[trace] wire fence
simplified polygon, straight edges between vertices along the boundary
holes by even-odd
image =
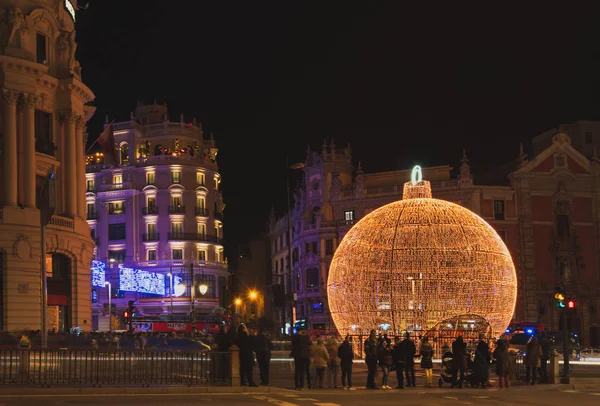
[[[55,349],[51,350],[0,350],[0,386],[15,385],[34,385],[43,387],[65,385],[102,386],[107,385],[139,385],[143,386],[156,385],[231,385],[231,352],[206,351],[202,352],[138,351],[113,351]]]

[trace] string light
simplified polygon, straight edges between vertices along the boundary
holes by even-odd
[[[476,214],[457,204],[432,198],[430,183],[421,179],[421,171],[419,167],[410,182],[405,183],[403,199],[375,210],[359,221],[346,235],[336,251],[329,270],[327,289],[330,311],[336,327],[342,335],[368,335],[370,330],[382,326],[398,334],[404,331],[419,331],[473,329],[499,336],[504,332],[512,317],[516,303],[517,285],[516,271],[508,249],[494,229]]]

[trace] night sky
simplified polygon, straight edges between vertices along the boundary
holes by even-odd
[[[264,229],[271,205],[281,214],[285,208],[285,162],[304,161],[307,145],[319,151],[324,138],[333,139],[340,148],[350,142],[355,165],[360,160],[366,172],[408,169],[413,165],[458,165],[463,149],[467,150],[476,184],[478,175],[516,159],[521,140],[528,150],[531,137],[565,122],[600,119],[600,26],[595,19],[598,10],[586,6],[553,8],[542,2],[543,9],[518,4],[473,2],[463,7],[454,2],[426,2],[430,5],[410,8],[398,1],[314,1],[278,2],[214,1],[89,0],[89,9],[77,12],[78,57],[83,67],[83,79],[96,95],[97,113],[88,126],[91,140],[99,134],[106,114],[120,122],[128,119],[138,100],[168,102],[171,120],[178,121],[181,112],[189,122],[194,116],[203,123],[206,138],[212,131],[220,151],[218,156],[225,202],[225,233],[229,246],[244,242]]]

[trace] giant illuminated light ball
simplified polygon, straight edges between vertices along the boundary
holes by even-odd
[[[422,180],[420,167],[414,167],[412,181],[405,184],[403,199],[384,206],[368,214],[349,230],[337,248],[329,270],[327,289],[330,312],[340,334],[367,335],[371,329],[384,330],[398,334],[407,331],[424,333],[437,330],[476,331],[494,336],[502,335],[511,320],[516,305],[517,281],[515,268],[508,249],[493,228],[481,218],[462,206],[444,200],[432,199],[430,183]]]

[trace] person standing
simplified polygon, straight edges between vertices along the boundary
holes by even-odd
[[[406,331],[405,338],[400,345],[403,347],[402,351],[404,355],[404,370],[406,378],[407,383],[407,387],[416,387],[416,381],[414,365],[415,361],[414,361],[416,354],[416,347],[414,343],[410,338],[410,333]]]
[[[380,342],[378,352],[379,359],[379,363],[381,367],[383,376],[382,379],[382,389],[393,389],[388,385],[389,379],[389,375],[390,369],[393,364],[393,352],[390,341],[386,338],[382,338]]]
[[[365,363],[367,364],[368,372],[366,388],[369,389],[379,389],[375,383],[375,377],[377,365],[378,356],[377,352],[376,331],[372,329],[368,338],[364,341]]]
[[[352,347],[352,338],[348,334],[345,339],[338,349],[338,356],[340,360],[342,385],[345,389],[352,390],[356,390],[352,385],[352,368],[353,364],[354,354]],[[346,377],[348,384],[346,387]]]
[[[242,384],[243,385],[247,383],[248,386],[255,387],[259,386],[253,381],[253,368],[254,364],[253,343],[253,337],[249,333],[246,326],[242,324],[238,329],[238,333],[237,344],[239,348],[240,376]]]
[[[539,342],[537,337],[533,336],[529,341],[526,346],[526,354],[525,358],[526,366],[526,381],[530,381],[530,385],[534,385],[536,380],[536,370],[540,367],[541,359],[541,350]]]
[[[432,364],[433,349],[432,345],[428,341],[428,337],[423,337],[419,353],[421,358],[421,368],[423,368],[425,372],[426,383],[424,387],[431,388],[432,386],[432,376],[433,362]]]
[[[327,379],[329,388],[337,388],[337,379],[338,371],[340,364],[340,359],[338,356],[338,342],[334,336],[330,336],[326,343],[326,347],[329,355],[328,366],[328,370]]]
[[[295,381],[296,389],[300,390],[304,390],[305,374],[306,376],[306,381],[309,389],[311,389],[310,364],[310,347],[312,343],[309,336],[305,332],[304,327],[297,330],[297,334],[292,337],[292,353],[295,363]]]
[[[550,342],[545,331],[541,333],[540,341],[539,341],[541,349],[540,371],[541,379],[541,383],[545,384],[549,383],[548,376],[548,362],[550,358]]]
[[[496,348],[493,353],[493,357],[496,361],[495,366],[496,375],[498,376],[499,386],[501,388],[505,387],[506,388],[510,388],[509,379],[509,358],[508,343],[505,339],[501,339],[496,342]]]
[[[475,383],[480,385],[482,389],[483,388],[487,388],[489,379],[489,363],[491,358],[488,345],[482,337],[476,347],[475,352],[474,365]]]
[[[452,344],[452,352],[453,356],[452,363],[452,387],[457,387],[462,388],[463,381],[467,370],[467,359],[466,344],[463,340],[462,336],[458,336],[456,340]],[[460,380],[457,378],[460,371]]]
[[[401,340],[399,336],[395,336],[394,339],[393,355],[393,359],[396,370],[397,381],[397,385],[396,389],[404,389],[404,374],[403,372],[405,368],[404,365],[405,356],[404,351]]]
[[[259,368],[260,374],[260,385],[265,386],[269,385],[271,353],[273,346],[272,342],[262,329],[260,329],[258,334],[255,339],[255,346],[256,356]]]
[[[313,365],[315,366],[318,381],[317,388],[321,389],[323,388],[325,371],[328,365],[329,355],[327,350],[322,339],[318,337],[316,344],[310,348],[310,353]]]

